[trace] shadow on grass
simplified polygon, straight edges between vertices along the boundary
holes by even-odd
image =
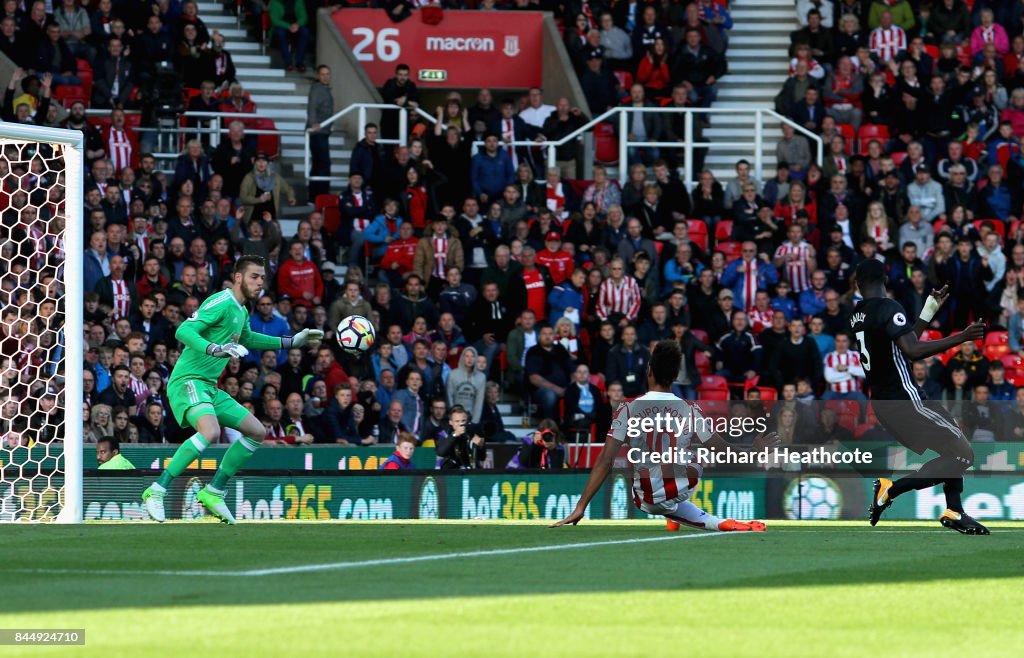
[[[1012,530],[985,537],[966,537],[928,527],[824,527],[692,540],[686,539],[471,557],[443,557],[437,560],[263,576],[229,577],[136,573],[98,574],[85,571],[232,571],[539,546],[666,537],[660,525],[625,523],[612,525],[588,525],[550,530],[535,524],[452,523],[448,524],[352,523],[249,524],[229,528],[212,523],[114,525],[6,527],[0,537],[2,595],[0,613],[190,605],[230,605],[370,601],[463,596],[529,595],[644,590],[682,591],[700,589],[893,584],[949,579],[1021,577],[1024,530]],[[68,569],[73,573],[28,573],[33,569]]]

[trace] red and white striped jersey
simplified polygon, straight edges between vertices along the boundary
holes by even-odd
[[[755,258],[745,263],[742,281],[740,288],[740,305],[745,312],[748,312],[754,308],[756,293],[758,286],[758,270],[761,265],[760,259]]]
[[[604,320],[614,313],[621,313],[631,320],[635,320],[641,307],[642,295],[638,284],[632,276],[625,276],[620,283],[616,284],[612,277],[606,280],[600,285],[597,308],[597,312],[600,319]]]
[[[130,166],[132,155],[132,145],[127,131],[110,127],[107,142],[107,151],[115,172],[119,172],[122,169]]]
[[[434,252],[434,263],[432,276],[441,279],[445,279],[445,272],[447,259],[448,243],[448,238],[443,236],[442,238],[432,237],[432,245]]]
[[[830,390],[836,393],[847,393],[861,390],[865,375],[858,351],[849,350],[841,354],[835,351],[828,353],[824,360],[824,372],[825,378],[829,385]],[[846,366],[846,370],[842,371],[838,370],[837,366]]]
[[[113,319],[118,319],[128,317],[131,311],[131,290],[129,284],[123,279],[111,280],[113,296]]]
[[[695,403],[683,400],[671,393],[649,392],[644,395],[621,403],[614,414],[608,437],[622,442],[632,451],[629,455],[633,479],[634,502],[637,506],[676,502],[686,499],[697,483],[701,467],[695,464],[688,465],[677,459],[665,464],[655,462],[651,454],[696,448],[704,444],[713,434],[710,422]],[[684,421],[684,432],[680,433],[674,431],[651,432],[631,431],[630,418],[636,423],[645,418],[675,419]]]
[[[902,51],[907,50],[907,40],[906,35],[903,29],[896,25],[893,25],[886,29],[879,27],[873,30],[870,35],[869,49],[874,54],[878,56],[881,61],[885,62],[896,57]]]
[[[790,284],[795,294],[810,288],[810,273],[807,262],[813,255],[813,249],[810,244],[802,240],[799,244],[795,245],[788,241],[779,246],[774,256],[783,260],[782,268],[784,277]]]
[[[136,410],[129,410],[130,415],[140,415],[144,412],[145,404],[150,394],[150,390],[143,380],[137,378],[132,374],[130,377],[130,389],[135,396],[136,406]]]
[[[752,333],[757,334],[771,326],[774,310],[770,305],[763,311],[754,306],[748,313],[748,317]]]

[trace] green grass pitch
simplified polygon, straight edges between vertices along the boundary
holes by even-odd
[[[885,523],[874,529],[859,523],[769,523],[768,533],[716,535],[685,531],[668,534],[658,522],[590,522],[553,530],[532,522],[433,522],[247,523],[232,527],[202,521],[163,524],[94,523],[83,526],[6,526],[0,534],[0,628],[85,628],[85,647],[0,647],[0,656],[370,656],[391,657],[677,656],[970,657],[1020,655],[1024,636],[1024,524],[993,523],[990,537],[964,537],[931,523]]]

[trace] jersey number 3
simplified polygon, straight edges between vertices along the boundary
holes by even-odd
[[[856,339],[858,343],[858,347],[860,354],[860,361],[862,366],[865,371],[870,371],[870,356],[867,348],[864,331],[860,331],[856,333]]]

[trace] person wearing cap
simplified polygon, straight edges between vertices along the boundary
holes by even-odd
[[[585,62],[585,70],[580,77],[580,84],[591,112],[596,115],[618,105],[618,99],[617,94],[618,84],[613,74],[609,71],[604,69],[603,49],[588,53]]]
[[[561,249],[562,238],[559,232],[553,229],[545,234],[545,248],[536,253],[536,262],[548,269],[553,285],[559,285],[569,277],[574,267],[574,261],[572,256]]]
[[[442,215],[437,215],[431,221],[429,234],[424,235],[417,243],[414,254],[413,269],[427,284],[427,295],[435,299],[446,285],[446,274],[449,267],[455,267],[461,270],[464,266],[464,255],[462,242],[449,228],[447,219]]]
[[[909,203],[920,208],[922,216],[927,222],[932,222],[945,212],[945,201],[942,186],[936,181],[932,180],[929,166],[924,163],[920,163],[914,169],[915,180],[906,187],[906,192]]]
[[[245,176],[240,184],[239,201],[245,208],[245,214],[243,219],[246,223],[253,216],[262,217],[264,211],[269,211],[274,219],[280,217],[280,207],[283,198],[291,206],[296,205],[296,197],[293,188],[278,174],[270,169],[268,157],[265,152],[261,151],[255,155],[252,171]]]

